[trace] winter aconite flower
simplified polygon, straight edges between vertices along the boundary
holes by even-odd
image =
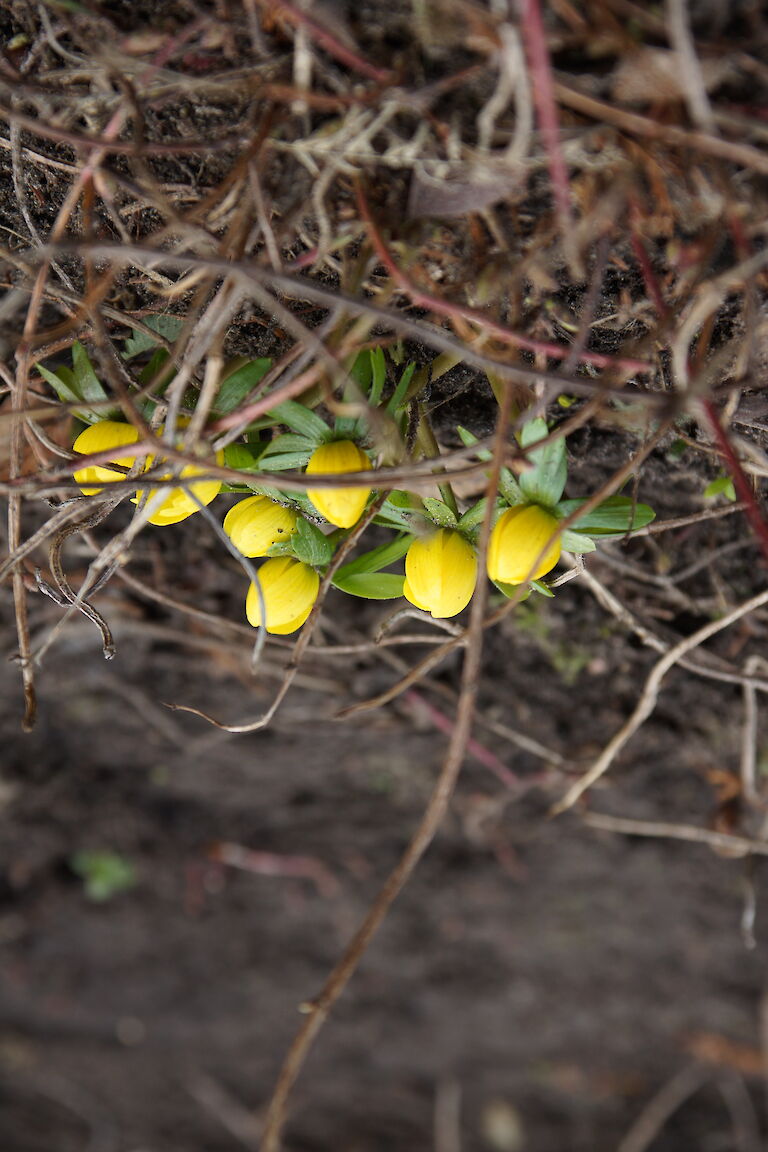
[[[561,552],[561,540],[558,532],[559,524],[557,519],[538,505],[529,504],[512,507],[505,511],[494,526],[489,543],[487,562],[488,574],[491,580],[512,584],[518,584],[528,580],[536,580],[551,570],[558,562]]]
[[[405,563],[406,578],[403,591],[406,598],[417,607],[430,613],[435,618],[452,617],[464,609],[470,601],[475,587],[477,574],[477,560],[473,548],[458,532],[448,529],[440,529],[426,536],[414,540],[407,552]]]
[[[333,525],[343,528],[350,528],[360,519],[370,494],[370,489],[361,487],[307,489],[307,496],[318,512]],[[306,468],[306,474],[348,473],[369,470],[370,462],[366,454],[352,441],[344,440],[320,445],[313,453]]]
[[[254,582],[250,586],[246,600],[246,613],[249,623],[256,628],[262,625],[262,596],[266,611],[266,629],[269,633],[283,635],[296,631],[307,619],[318,595],[319,577],[315,570],[302,562],[288,557],[275,557],[265,561],[258,570],[261,598]]]
[[[189,486],[196,499],[181,487],[166,489],[150,489],[148,500],[152,501],[152,511],[147,521],[154,525],[168,525],[182,521],[199,510],[198,502],[208,506],[221,489],[221,482],[217,480],[206,480]],[[90,454],[123,447],[136,442],[139,438],[138,431],[131,425],[113,421],[101,421],[84,430],[74,442],[73,449],[80,454]],[[125,474],[105,466],[90,466],[76,471],[73,476],[86,496],[101,492],[103,484],[123,479]],[[181,470],[179,478],[185,480],[205,473],[206,469],[195,465],[187,465]],[[126,469],[133,467],[135,456],[116,456],[112,462]],[[144,470],[152,468],[153,458],[147,457]],[[217,453],[217,462],[223,463],[223,453]],[[142,495],[140,491],[133,500],[136,504]],[[161,501],[158,496],[159,491],[166,494]]]
[[[274,544],[287,540],[295,533],[297,524],[297,514],[292,510],[262,495],[254,495],[235,504],[226,515],[223,524],[224,530],[238,550],[246,557],[264,556]]]
[[[87,428],[77,437],[73,445],[73,451],[82,454],[93,454],[135,443],[139,440],[138,430],[130,424],[113,421],[102,421]],[[99,493],[103,484],[124,479],[126,474],[103,465],[91,465],[74,472],[74,478],[85,496]],[[116,454],[112,462],[127,470],[131,468],[135,460],[134,456],[120,456]]]

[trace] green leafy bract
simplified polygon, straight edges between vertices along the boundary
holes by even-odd
[[[313,442],[315,446],[330,440],[332,436],[331,430],[325,422],[310,409],[299,403],[288,400],[271,409],[268,414],[273,421],[284,424],[295,432]]]
[[[457,525],[457,519],[452,510],[446,503],[438,499],[427,497],[423,497],[422,501],[426,512],[432,521],[442,528],[455,528]]]
[[[90,402],[81,407],[73,408],[73,413],[80,419],[89,424],[112,418],[119,414],[119,408],[109,402],[109,397],[99,379],[84,347],[79,341],[75,341],[71,348],[73,364],[72,369],[62,366],[53,371],[40,364],[35,365],[41,375],[53,388],[60,400],[67,403],[80,405],[82,401]],[[98,408],[92,408],[89,404],[99,404]]]
[[[360,555],[340,568],[336,574],[341,579],[362,574],[378,572],[400,559],[404,556],[414,539],[413,535],[403,535],[388,543]]]
[[[396,599],[403,596],[404,576],[386,573],[378,572],[376,573],[364,573],[343,577],[338,572],[331,582],[335,587],[348,594],[367,599],[382,600]]]
[[[258,471],[262,446],[235,443],[224,447],[224,459],[227,467],[240,471]]]
[[[539,449],[528,451],[527,458],[533,464],[533,468],[521,474],[517,483],[525,499],[539,504],[548,509],[554,508],[562,497],[567,477],[567,467],[565,441],[562,437],[551,441]],[[546,438],[549,434],[546,423],[543,419],[539,418],[525,423],[520,433],[520,442],[522,447],[528,449],[537,442]]]
[[[596,544],[589,536],[581,533],[566,529],[561,533],[561,544],[563,549],[578,554],[584,554],[596,551]]]
[[[652,522],[655,517],[655,512],[650,506],[634,502],[628,497],[617,495],[608,498],[597,507],[575,520],[570,526],[571,531],[591,536],[602,536],[623,535],[629,531],[638,529]],[[562,500],[555,510],[558,517],[564,519],[570,516],[586,503],[586,499]]]
[[[291,537],[293,552],[297,559],[311,566],[323,566],[329,564],[333,553],[333,543],[318,527],[301,516],[297,521],[296,533]]]
[[[227,414],[237,409],[263,378],[272,366],[272,360],[268,358],[253,359],[241,365],[223,379],[212,407],[215,412],[221,414]]]

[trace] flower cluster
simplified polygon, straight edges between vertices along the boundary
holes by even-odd
[[[365,424],[340,417],[333,429],[309,407],[287,400],[246,441],[216,454],[217,464],[226,463],[243,482],[230,487],[206,476],[205,464],[186,464],[172,472],[164,460],[130,453],[140,438],[136,426],[99,417],[84,405],[80,415],[91,424],[74,439],[75,453],[98,459],[74,470],[74,478],[86,497],[130,476],[142,483],[132,500],[143,507],[150,525],[178,524],[212,502],[222,489],[244,493],[225,515],[222,529],[242,557],[262,560],[246,594],[246,617],[252,625],[282,636],[297,631],[309,616],[336,549],[366,513],[373,490],[364,482],[375,469],[375,457],[358,442],[369,443]],[[558,563],[562,551],[587,552],[595,549],[594,536],[623,534],[649,522],[653,510],[621,496],[611,497],[586,514],[580,510],[587,500],[563,500],[567,467],[564,439],[551,432],[542,418],[526,423],[518,436],[528,462],[519,477],[502,468],[487,554],[487,575],[503,595],[520,597],[520,585],[551,595],[542,580]],[[375,599],[404,598],[436,619],[454,617],[469,605],[478,582],[477,534],[485,513],[485,499],[461,513],[448,484],[441,487],[447,502],[402,491],[391,492],[368,513],[371,521],[395,531],[389,541],[332,570],[328,580],[343,593]],[[381,405],[403,433],[407,426],[407,403],[414,366],[407,368],[387,405],[382,404],[383,355],[373,350],[368,375],[352,366],[372,408]],[[265,370],[266,361],[242,364],[221,386],[248,390]],[[280,491],[280,470],[301,471],[308,477],[305,493]],[[74,390],[75,375],[62,376],[40,369],[54,387]],[[88,369],[83,348],[72,349],[81,375]],[[457,429],[468,448],[478,444],[470,433]],[[404,572],[386,571],[404,558]],[[88,377],[91,400],[99,383]],[[489,459],[477,445],[477,459]],[[263,474],[249,480],[249,471]],[[154,480],[171,482],[153,487]]]

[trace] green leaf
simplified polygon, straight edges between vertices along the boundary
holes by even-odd
[[[312,452],[306,451],[280,453],[266,457],[266,453],[262,458],[261,463],[264,470],[269,472],[290,471],[299,471],[305,467]]]
[[[38,363],[36,367],[40,374],[51,386],[60,400],[65,403],[78,404],[86,399],[95,402],[108,401],[109,397],[96,376],[85,349],[76,341],[72,349],[74,363],[77,356],[77,370],[62,366],[53,371]],[[74,415],[88,424],[94,424],[118,414],[119,408],[108,404],[98,409],[94,409],[87,405],[73,409]]]
[[[284,493],[275,487],[265,484],[259,481],[246,481],[249,489],[257,494],[263,495],[279,503],[285,503],[286,498]]]
[[[314,448],[314,442],[306,437],[295,433],[282,433],[268,443],[263,453],[264,458],[274,455],[278,456],[290,452],[295,453],[306,452],[310,454]]]
[[[414,507],[413,500],[409,493],[398,490],[393,490],[374,519],[374,523],[389,527],[393,527],[400,530],[411,531],[417,517],[423,524],[424,518],[419,508]]]
[[[75,341],[72,346],[73,373],[75,390],[82,399],[90,401],[100,401],[108,399],[107,393],[101,383],[84,347],[79,341]]]
[[[404,576],[378,572],[376,573],[362,573],[344,577],[338,572],[331,582],[335,587],[348,594],[367,599],[382,600],[396,599],[403,595]]]
[[[524,497],[547,508],[553,508],[561,498],[567,478],[567,467],[565,443],[564,437],[560,437],[541,448],[527,452],[527,459],[534,465],[532,469],[522,473],[517,483]],[[548,433],[546,422],[539,418],[526,423],[520,431],[520,442],[522,447],[527,448],[546,437]]]
[[[330,440],[332,436],[331,430],[323,420],[307,407],[294,401],[288,400],[271,409],[268,414],[274,421],[284,424],[300,435],[305,437],[315,444],[319,444]]]
[[[495,580],[491,582],[506,598],[510,599],[518,595],[520,591],[520,584],[511,584]]]
[[[158,376],[158,381],[155,386],[157,393],[162,393],[169,382],[176,374],[176,369],[167,350],[163,347],[155,350],[149,361],[141,370],[138,377],[139,381],[142,385],[147,385]],[[162,371],[167,365],[167,371]]]
[[[367,397],[370,404],[377,407],[380,403],[386,379],[386,362],[383,350],[380,346],[372,349],[366,349],[358,353],[349,369],[349,374],[358,385],[360,389]]]
[[[272,360],[267,357],[248,361],[237,368],[223,379],[212,407],[216,413],[227,414],[236,410],[272,367]]]
[[[400,559],[404,556],[413,541],[414,537],[410,534],[401,536],[387,544],[380,546],[357,557],[340,568],[336,574],[343,580],[348,577],[362,574],[378,572]]]
[[[710,499],[722,495],[731,502],[736,502],[736,495],[734,483],[731,477],[726,475],[722,475],[709,483],[704,490],[703,495],[705,499]]]
[[[571,530],[566,529],[561,535],[561,540],[562,548],[572,553],[583,554],[594,552],[596,548],[594,541],[587,535]]]
[[[546,598],[555,598],[554,592],[544,583],[538,580],[533,580],[529,583],[534,590]]]
[[[458,528],[463,531],[467,532],[475,530],[481,523],[484,517],[487,503],[487,499],[484,497],[463,513],[458,522]]]
[[[459,425],[457,428],[457,432],[465,447],[471,447],[479,443],[478,437],[476,437],[464,427]],[[477,455],[480,460],[487,461],[492,460],[492,453],[486,449],[479,449]]]
[[[224,452],[225,466],[240,471],[259,471],[260,452],[258,446],[252,445],[248,446],[241,443],[235,443],[225,447]]]
[[[94,902],[104,902],[121,892],[132,888],[136,882],[135,870],[130,861],[115,853],[107,851],[82,851],[75,854],[69,862],[74,872],[83,879],[87,897]]]
[[[653,521],[655,517],[655,511],[646,504],[635,504],[633,513],[633,502],[630,498],[616,495],[608,498],[596,508],[575,520],[570,526],[571,530],[594,536],[622,535],[629,531],[641,528]],[[584,499],[560,501],[555,510],[558,517],[564,519],[577,511],[587,501]]]
[[[499,489],[502,495],[509,505],[515,505],[526,502],[520,485],[511,471],[506,468],[501,468],[499,476]]]
[[[168,314],[161,314],[147,317],[143,320],[145,325],[167,341],[172,342],[176,340],[184,324],[184,317]],[[129,359],[156,347],[159,342],[144,331],[133,329],[134,336],[127,338],[123,344],[123,358]]]
[[[410,383],[417,366],[415,363],[411,362],[406,367],[402,374],[393,394],[386,406],[386,411],[393,416],[406,399]]]
[[[431,520],[440,527],[445,528],[454,528],[457,524],[457,519],[452,510],[447,504],[440,500],[424,496],[422,501],[426,512]]]
[[[316,525],[302,517],[297,520],[297,529],[290,541],[297,559],[311,566],[322,566],[329,563],[333,554],[333,544]]]

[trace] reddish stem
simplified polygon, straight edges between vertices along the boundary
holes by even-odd
[[[569,244],[573,234],[571,204],[568,173],[560,145],[560,129],[549,53],[539,0],[524,0],[521,25],[532,83],[531,87],[541,134],[547,154],[549,171],[552,182],[555,201],[564,243]]]
[[[400,288],[409,296],[413,304],[454,319],[458,318],[478,324],[488,333],[503,342],[533,352],[538,352],[554,359],[565,360],[573,351],[572,347],[533,339],[514,332],[489,318],[485,313],[467,306],[460,305],[429,295],[416,286],[395,263],[374,221],[359,181],[356,186],[357,203],[362,217],[368,229],[371,242],[379,259]],[[630,372],[653,372],[653,367],[648,362],[626,358],[615,358],[596,352],[580,351],[578,361],[592,364],[600,368],[617,368]]]
[[[753,490],[728,437],[712,400],[706,399],[701,402],[720,453],[728,467],[738,497],[745,505],[745,514],[759,543],[766,566],[768,567],[768,525],[759,507]]]

